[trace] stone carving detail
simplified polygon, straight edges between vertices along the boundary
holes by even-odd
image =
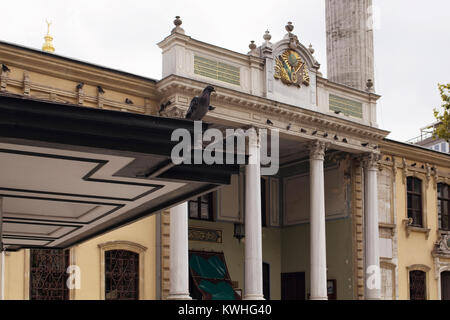
[[[379,164],[381,157],[379,154],[373,153],[371,153],[369,154],[363,158],[363,164],[365,168],[374,170],[378,170]]]
[[[274,78],[279,79],[286,85],[292,85],[296,86],[300,88],[302,84],[308,86],[309,86],[310,82],[310,78],[307,65],[296,51],[292,50],[285,50],[280,56],[275,59],[276,64]]]
[[[316,140],[310,144],[310,158],[314,160],[324,160],[325,152],[327,148],[327,143]]]
[[[448,234],[443,234],[439,240],[435,243],[435,246],[434,253],[448,255],[450,256],[450,235]]]
[[[30,77],[28,72],[24,72],[23,77],[23,83],[24,95],[29,97],[31,89],[31,84]]]
[[[163,117],[174,118],[180,118],[184,119],[185,117],[185,111],[182,109],[176,106],[170,106],[172,107],[168,107],[163,110],[159,112],[159,115]]]
[[[189,228],[189,232],[188,234],[189,240],[196,241],[209,242],[218,243],[222,243],[222,231],[220,230],[207,229],[191,227]]]
[[[0,80],[0,91],[4,92],[6,89],[8,82],[9,78],[8,75],[8,71],[1,71]]]

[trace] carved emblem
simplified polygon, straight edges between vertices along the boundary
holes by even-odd
[[[188,234],[189,241],[190,240],[217,243],[222,243],[222,231],[220,230],[206,229],[201,228],[189,227]]]
[[[450,254],[450,235],[443,234],[440,238],[435,244],[435,252],[440,253]]]
[[[287,50],[280,55],[280,56],[276,58],[275,72],[274,79],[280,79],[285,85],[294,85],[300,88],[302,84],[308,86],[310,83],[310,79],[308,69],[306,63],[302,60],[300,56],[296,51],[292,50]]]

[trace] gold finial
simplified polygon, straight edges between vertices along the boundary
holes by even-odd
[[[46,52],[53,53],[55,52],[55,49],[52,42],[53,41],[53,37],[50,34],[50,27],[52,23],[47,20],[46,19],[47,27],[47,35],[43,38],[45,39],[45,43],[43,45],[42,50]]]
[[[50,35],[50,27],[52,23],[53,22],[49,22],[46,18],[46,22],[48,27],[47,31],[47,35]]]

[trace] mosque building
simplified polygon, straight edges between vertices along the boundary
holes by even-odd
[[[450,154],[388,139],[389,132],[377,126],[377,103],[381,97],[375,89],[373,29],[370,16],[371,0],[326,0],[327,78],[323,76],[312,45],[305,45],[296,33],[294,23],[288,21],[284,38],[275,40],[267,30],[259,42],[252,41],[244,54],[193,39],[183,28],[180,16],[175,18],[173,31],[157,44],[162,51],[162,79],[155,80],[61,56],[55,51],[49,25],[42,51],[0,41],[0,188],[1,300],[65,300],[246,299],[259,300],[401,300],[450,299],[450,223],[449,216]],[[196,124],[185,117],[195,96],[201,96],[206,86],[213,86],[210,109],[204,118],[203,126],[226,134],[227,130],[265,129],[278,134],[278,172],[267,174],[266,166],[253,161],[266,151],[261,133],[249,141],[244,163],[174,164],[170,154],[176,144],[170,137],[177,128],[195,134]]]

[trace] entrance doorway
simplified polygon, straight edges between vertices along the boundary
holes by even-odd
[[[305,272],[300,272],[296,273],[281,273],[281,295],[282,293],[281,300],[305,300]]]

